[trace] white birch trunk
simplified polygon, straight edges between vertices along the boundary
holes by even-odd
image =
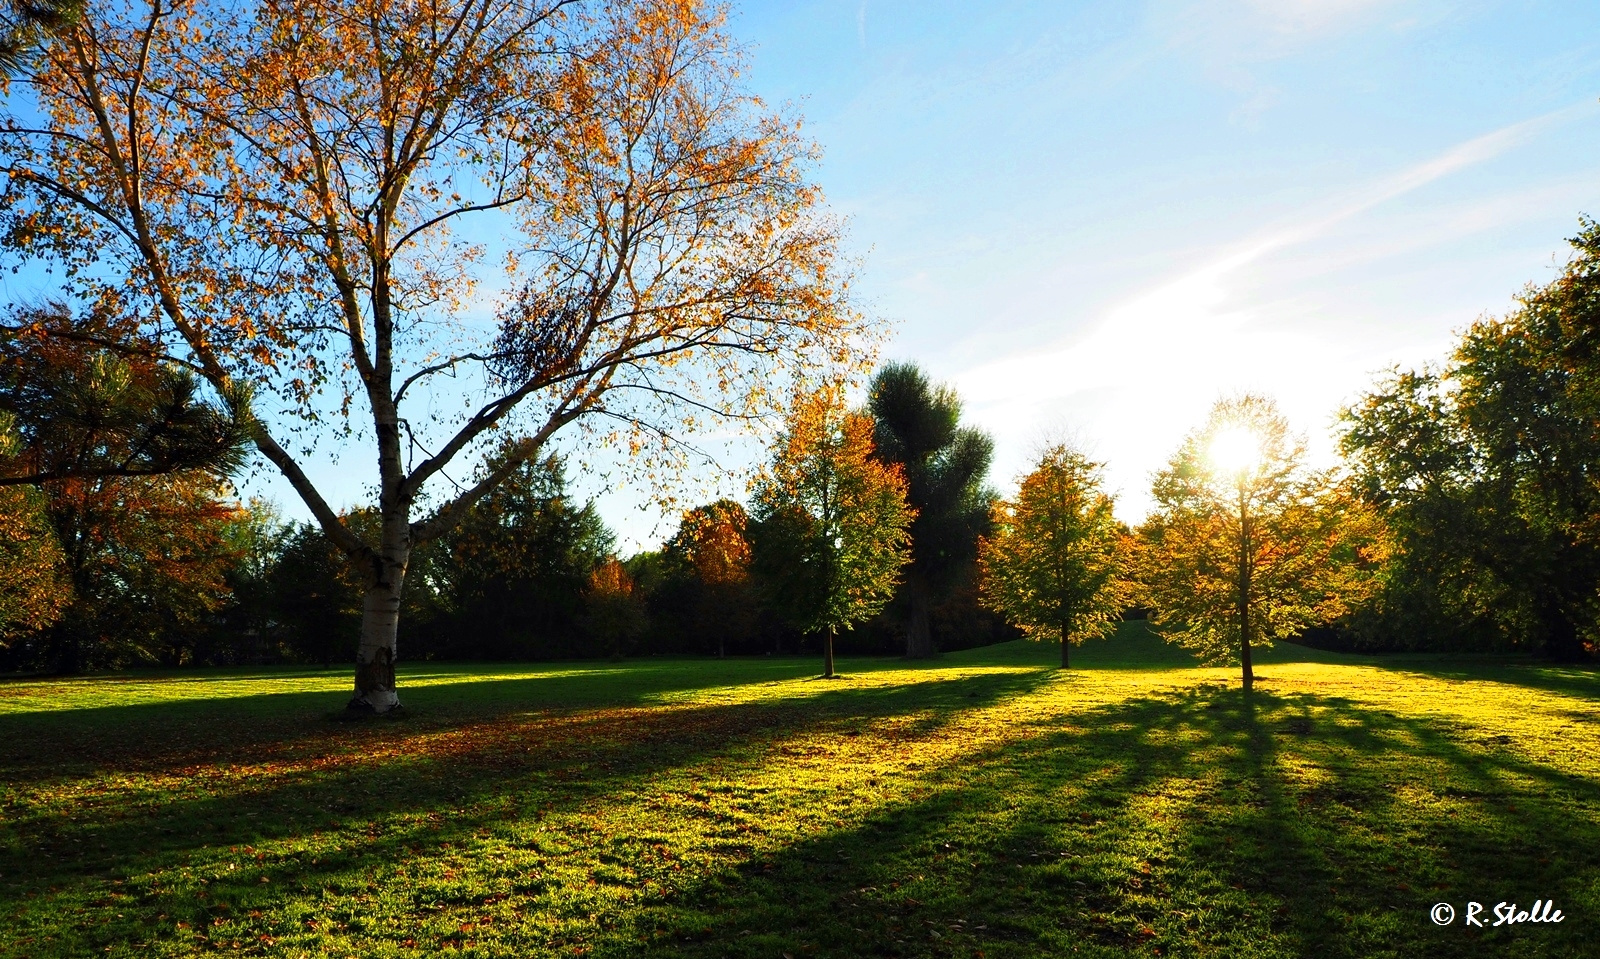
[[[361,634],[356,667],[354,696],[348,705],[349,709],[384,714],[400,706],[395,675],[397,656],[397,633],[403,584],[410,551],[408,519],[404,516],[385,518],[379,559],[364,597]]]

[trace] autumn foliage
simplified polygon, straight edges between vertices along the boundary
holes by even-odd
[[[1151,621],[1159,630],[1207,659],[1239,661],[1247,685],[1252,681],[1251,648],[1298,635],[1308,627],[1334,622],[1371,594],[1387,541],[1374,512],[1349,496],[1330,473],[1308,469],[1303,439],[1295,437],[1271,400],[1248,395],[1216,403],[1203,427],[1189,435],[1152,486],[1157,506],[1140,528],[1139,576],[1143,600],[1152,608]],[[1215,461],[1214,444],[1221,435],[1248,437],[1255,445],[1254,461],[1231,469]]]
[[[835,632],[879,612],[892,597],[903,566],[909,561],[909,525],[915,514],[906,501],[905,482],[899,467],[882,463],[874,457],[873,422],[870,416],[847,410],[837,386],[795,397],[768,464],[757,481],[754,499],[756,517],[767,529],[788,576],[779,580],[783,603],[795,625],[804,631],[825,633],[825,673],[832,676],[832,638]]]
[[[275,0],[255,6],[217,3],[97,5],[47,45],[36,69],[12,87],[0,143],[8,162],[0,225],[15,255],[59,264],[69,300],[109,316],[140,317],[143,338],[201,377],[234,414],[248,396],[269,413],[251,431],[256,450],[282,473],[331,541],[353,559],[366,581],[361,659],[356,704],[387,710],[402,589],[412,550],[446,533],[483,497],[570,427],[615,440],[641,471],[682,463],[688,435],[706,420],[775,410],[791,385],[859,367],[866,325],[848,303],[849,275],[835,265],[839,232],[807,174],[816,153],[792,117],[774,113],[739,87],[740,55],[724,32],[721,13],[700,3],[645,0],[590,6],[558,0],[465,0],[409,5],[380,0]],[[301,452],[332,426],[371,439],[380,534],[370,542],[351,529],[303,469]],[[510,423],[523,441],[477,482],[443,496],[445,468]],[[494,320],[480,323],[473,312],[486,301]],[[415,508],[433,490],[438,509]]]
[[[1101,488],[1097,465],[1069,447],[1057,446],[1045,451],[1036,467],[1022,479],[1016,497],[994,504],[991,534],[980,541],[981,590],[984,601],[1033,639],[1060,642],[1063,668],[1068,665],[1071,644],[1110,634],[1128,601],[1125,532],[1113,515],[1113,501]]]

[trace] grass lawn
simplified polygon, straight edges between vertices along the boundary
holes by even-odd
[[[332,721],[347,695],[348,668],[162,673],[0,683],[0,957],[176,956],[218,952],[280,956],[841,956],[1600,956],[1600,672],[1501,660],[1355,658],[1284,647],[1262,656],[1257,693],[1242,697],[1234,670],[1198,668],[1131,623],[1116,638],[1074,651],[1074,671],[1051,669],[1057,650],[1020,643],[949,655],[926,666],[895,660],[843,660],[843,681],[816,681],[817,662],[789,659],[515,666],[409,664],[401,672],[406,719],[351,724]],[[1495,903],[1554,900],[1564,922],[1493,926]],[[1462,925],[1467,901],[1486,903],[1485,928]],[[1455,905],[1456,922],[1440,928],[1428,916],[1437,901]]]

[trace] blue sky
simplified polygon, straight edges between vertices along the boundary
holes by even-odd
[[[997,438],[996,482],[1005,489],[1045,439],[1072,436],[1104,462],[1126,519],[1146,509],[1148,478],[1219,395],[1247,389],[1273,394],[1322,457],[1330,456],[1333,414],[1386,367],[1443,357],[1457,332],[1480,314],[1505,312],[1524,283],[1549,280],[1582,213],[1600,211],[1600,4],[1406,0],[1175,0],[1072,3],[791,1],[741,5],[730,30],[751,47],[750,86],[773,103],[794,103],[826,155],[817,174],[836,210],[848,216],[864,303],[895,330],[885,357],[915,360],[965,396],[969,418]]]
[[[737,6],[728,28],[750,51],[749,87],[773,104],[793,104],[825,152],[816,174],[836,211],[847,216],[863,306],[893,329],[884,358],[914,360],[965,397],[969,419],[996,437],[995,483],[1005,491],[1044,440],[1070,436],[1104,462],[1123,517],[1135,522],[1148,506],[1147,482],[1218,396],[1247,389],[1273,394],[1322,459],[1330,458],[1333,415],[1387,367],[1444,357],[1454,334],[1480,314],[1505,312],[1522,285],[1551,278],[1581,212],[1600,213],[1600,4],[1480,0],[1119,0],[1077,3],[785,0]],[[611,488],[578,467],[578,490],[597,497],[625,552],[659,541],[674,527],[635,490]],[[342,466],[313,464],[353,504],[368,463],[361,453]],[[280,482],[246,486],[273,495],[291,516],[304,512]]]

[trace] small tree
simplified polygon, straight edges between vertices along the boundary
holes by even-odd
[[[1266,645],[1343,614],[1370,584],[1370,560],[1381,539],[1371,514],[1336,486],[1329,474],[1310,471],[1304,464],[1305,448],[1270,399],[1248,395],[1216,403],[1204,428],[1188,436],[1166,469],[1157,474],[1152,490],[1157,506],[1141,528],[1140,578],[1153,625],[1208,659],[1238,656],[1246,690],[1253,686],[1252,645]]]
[[[1110,633],[1128,594],[1119,570],[1124,531],[1113,515],[1113,500],[1102,491],[1098,465],[1071,448],[1058,445],[1046,451],[1033,471],[1022,479],[1016,500],[996,502],[992,513],[993,533],[979,542],[983,601],[1035,640],[1059,639],[1062,668],[1068,668],[1070,644]]]
[[[901,569],[909,559],[908,527],[915,513],[906,503],[906,486],[900,469],[873,459],[873,419],[868,415],[846,411],[837,386],[795,398],[783,431],[773,448],[771,463],[756,482],[754,516],[786,544],[789,588],[783,602],[796,628],[824,633],[824,676],[834,678],[833,645],[836,631],[878,613],[892,597]]]

